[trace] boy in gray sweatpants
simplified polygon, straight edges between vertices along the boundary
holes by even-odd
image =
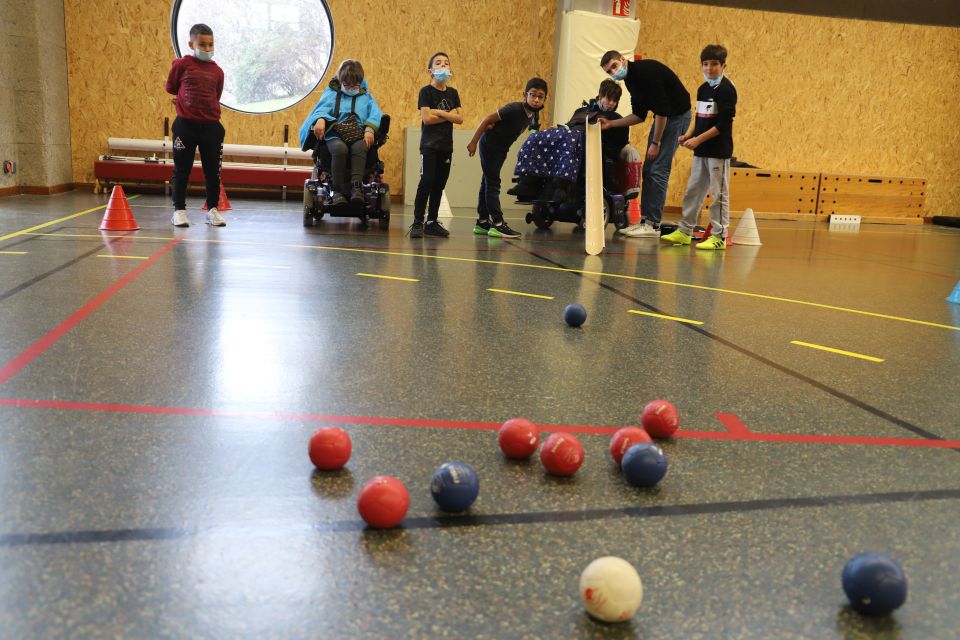
[[[727,51],[722,45],[707,45],[701,53],[701,64],[705,82],[698,88],[696,116],[693,131],[679,137],[679,142],[685,147],[694,151],[694,158],[683,202],[683,217],[676,231],[661,236],[662,241],[689,246],[700,210],[708,193],[715,199],[709,208],[711,229],[711,236],[695,246],[702,250],[725,250],[730,217],[729,206],[729,168],[733,150],[732,127],[736,112],[737,92],[731,81],[724,76]]]

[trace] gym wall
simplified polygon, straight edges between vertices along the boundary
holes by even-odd
[[[708,43],[719,42],[729,49],[727,73],[740,93],[734,129],[736,157],[764,168],[817,172],[854,173],[928,178],[924,216],[957,215],[960,192],[960,135],[950,104],[960,92],[960,77],[955,68],[960,55],[960,29],[735,9],[656,0],[640,2],[637,14],[642,23],[637,52],[668,64],[680,77],[695,100],[695,89],[703,82],[698,53]],[[680,148],[671,179],[667,205],[680,206],[693,152]],[[647,124],[635,128],[633,142],[646,142]]]
[[[15,173],[5,173],[0,169],[0,196],[20,193],[47,194],[71,189],[74,181],[71,170],[67,73],[63,7],[61,0],[0,0],[0,122],[0,160],[15,163]]]
[[[450,55],[455,76],[450,84],[459,91],[465,112],[465,126],[476,126],[480,119],[506,102],[520,99],[527,78],[538,74],[551,84],[556,8],[554,1],[485,0],[481,3],[426,3],[419,0],[365,1],[328,0],[336,33],[331,67],[320,88],[296,106],[278,113],[254,116],[224,109],[222,121],[227,131],[226,143],[281,145],[284,123],[291,126],[291,146],[297,145],[297,131],[342,59],[357,58],[363,64],[371,89],[385,113],[392,115],[391,140],[383,149],[387,180],[398,189],[402,183],[403,127],[419,123],[418,90],[429,81],[425,68],[431,54],[441,49]],[[111,136],[160,139],[164,117],[176,117],[164,84],[174,55],[169,37],[172,0],[104,0],[100,3],[65,0],[74,176],[77,182],[93,183],[93,159],[107,152],[106,139]],[[216,19],[208,21],[216,33]]]
[[[739,114],[735,126],[736,156],[752,164],[776,169],[927,177],[926,216],[956,213],[954,203],[960,200],[960,130],[952,121],[949,103],[960,91],[960,77],[952,67],[960,55],[960,29],[722,8],[658,0],[638,0],[637,15],[642,24],[636,52],[672,66],[693,94],[700,83],[699,50],[709,42],[722,42],[730,51],[728,73],[740,92]],[[394,137],[384,150],[388,181],[399,187],[402,182],[402,128],[417,123],[416,95],[428,78],[424,70],[428,56],[440,48],[451,55],[456,75],[452,83],[464,99],[466,129],[505,102],[519,98],[526,78],[537,73],[552,83],[557,3],[507,0],[431,5],[414,0],[365,3],[365,21],[358,18],[356,2],[329,0],[336,32],[333,68],[346,56],[362,60],[378,102],[394,117]],[[164,116],[175,116],[163,86],[173,54],[169,37],[170,0],[106,0],[97,3],[65,0],[73,175],[76,182],[93,182],[92,161],[105,151],[108,136],[160,138]],[[295,132],[319,96],[319,90],[295,107],[275,114],[254,116],[224,110],[227,143],[279,145],[285,123]],[[690,152],[680,149],[667,204],[679,206],[689,169]],[[648,124],[639,126],[633,133],[634,144],[644,142]]]

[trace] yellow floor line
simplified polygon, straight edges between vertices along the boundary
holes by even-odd
[[[313,249],[379,255],[385,255],[468,263],[512,266],[551,271],[574,273],[658,284],[740,296],[799,305],[931,327],[956,331],[960,331],[960,327],[910,318],[778,296],[671,281],[629,275],[534,264],[450,256],[432,255],[400,251],[286,243],[269,243],[249,241],[225,240],[193,238],[183,238],[184,242],[231,244],[237,245],[282,248]],[[47,235],[85,237],[103,237],[95,234],[36,234]],[[172,237],[159,237],[137,236],[136,239],[170,240]]]
[[[0,242],[14,237],[28,234],[36,230],[44,228],[105,208],[107,204],[105,204],[82,211],[66,216],[38,225],[2,236],[0,236]],[[127,198],[128,201],[139,197],[139,195],[133,195]]]
[[[25,255],[29,252],[23,251],[0,251],[0,254],[5,255]]]
[[[357,276],[376,278],[412,282],[419,282],[419,279],[400,277],[389,276],[376,274],[360,273],[356,273]]]
[[[885,361],[884,359],[857,353],[809,343],[798,341],[791,341],[791,344],[797,345],[838,354],[860,359],[867,360],[873,362],[881,363]]]
[[[95,257],[101,258],[120,259],[128,259],[145,260],[149,259],[149,256],[140,256],[118,255],[114,255],[100,254]]]
[[[127,232],[122,235],[111,234],[104,232],[94,234],[64,233],[30,233],[26,235],[31,235],[45,237],[64,237],[87,238],[95,238],[99,239],[110,238],[126,239],[149,240],[155,240],[168,242],[176,238],[173,236],[150,236],[135,234],[132,232]]]
[[[670,316],[649,312],[631,309],[628,313],[653,317],[673,321],[698,325],[704,324],[703,322],[679,317]]]
[[[506,290],[494,288],[488,288],[487,290],[492,292],[503,293],[513,295],[529,297],[541,299],[552,300],[555,298],[553,296],[549,296]]]

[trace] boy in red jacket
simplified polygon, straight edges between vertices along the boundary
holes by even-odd
[[[212,59],[214,51],[214,41],[212,29],[203,23],[191,26],[189,44],[192,54],[174,60],[166,84],[166,91],[177,96],[172,101],[176,107],[177,117],[172,126],[174,170],[172,179],[174,212],[171,223],[179,228],[189,226],[185,202],[187,187],[198,147],[205,179],[207,211],[206,222],[213,226],[225,226],[226,222],[216,208],[219,200],[222,148],[225,132],[220,122],[220,102],[224,81],[223,71]]]

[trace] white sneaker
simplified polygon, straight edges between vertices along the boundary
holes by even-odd
[[[178,227],[187,227],[190,225],[186,210],[175,210],[171,220],[172,225]]]
[[[216,208],[210,208],[206,215],[206,224],[219,227],[226,226],[226,220],[221,216]]]
[[[617,232],[624,235],[629,235],[629,232],[640,228],[643,223],[639,222],[618,230]]]
[[[628,237],[641,238],[659,238],[660,234],[659,229],[655,228],[650,224],[645,222],[638,224],[636,229],[628,230],[626,234]]]

